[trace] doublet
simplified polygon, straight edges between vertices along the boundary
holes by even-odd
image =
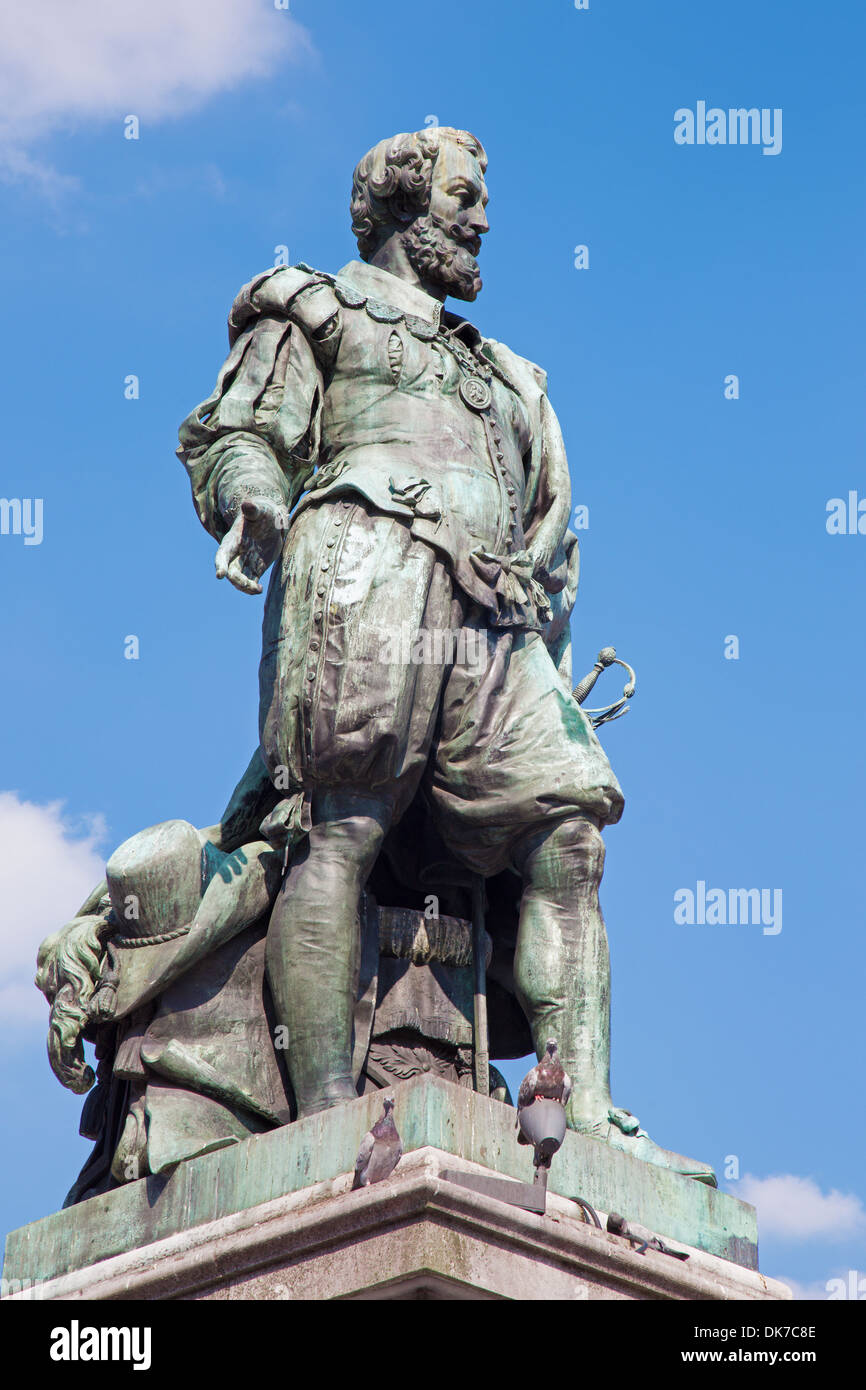
[[[489,611],[493,625],[540,630],[550,613],[547,597],[522,555],[545,509],[555,508],[564,535],[570,510],[568,474],[558,425],[547,401],[545,373],[501,344],[483,338],[469,323],[445,312],[438,301],[396,277],[361,262],[352,262],[334,277],[302,267],[278,269],[256,278],[238,294],[229,319],[231,351],[214,394],[183,423],[180,454],[190,474],[196,505],[204,525],[219,539],[225,531],[224,511],[245,494],[267,495],[301,510],[336,495],[353,493],[366,499],[378,512],[401,518],[415,536],[440,551],[462,591]],[[554,496],[544,496],[545,473],[554,462],[559,483]]]
[[[180,448],[201,522],[220,541],[245,496],[268,497],[289,507],[292,523],[273,569],[264,614],[259,723],[262,757],[285,796],[261,829],[274,844],[291,843],[311,828],[311,796],[321,789],[352,789],[382,796],[398,821],[423,782],[442,839],[464,863],[487,876],[509,865],[517,841],[544,823],[586,813],[600,823],[620,818],[623,797],[597,736],[571,695],[569,622],[577,539],[567,531],[571,493],[564,450],[541,370],[442,308],[437,300],[385,271],[354,261],[335,277],[301,266],[270,271],[251,282],[236,298],[229,319],[230,352],[213,393],[183,422]],[[395,659],[400,628],[431,637],[422,660]],[[542,527],[554,556],[543,576],[535,574],[530,547]]]

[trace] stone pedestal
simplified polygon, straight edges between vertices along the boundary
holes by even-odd
[[[789,1289],[758,1274],[754,1209],[732,1197],[610,1150],[596,1141],[569,1133],[552,1166],[545,1215],[536,1214],[456,1182],[459,1173],[532,1181],[532,1153],[516,1144],[513,1109],[425,1075],[395,1087],[395,1117],[407,1151],[391,1179],[368,1189],[351,1192],[354,1157],[363,1134],[382,1111],[380,1093],[179,1165],[168,1177],[143,1179],[19,1229],[8,1237],[4,1280],[15,1296],[60,1299],[397,1299],[745,1300],[789,1298]],[[655,1252],[635,1253],[627,1242],[589,1224],[570,1194],[582,1196],[596,1208],[603,1222],[611,1209],[650,1227],[691,1257],[683,1262]]]

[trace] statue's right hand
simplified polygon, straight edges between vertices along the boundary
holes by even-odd
[[[231,527],[220,545],[215,558],[216,577],[220,579],[227,577],[233,585],[243,593],[260,594],[262,589],[259,579],[279,553],[289,522],[288,508],[269,498],[250,498],[243,500]]]

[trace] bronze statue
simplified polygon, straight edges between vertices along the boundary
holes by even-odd
[[[482,287],[476,258],[487,227],[486,152],[469,132],[436,127],[382,141],[362,159],[354,174],[351,211],[360,256],[334,275],[303,265],[267,270],[240,291],[229,315],[230,351],[213,392],[182,424],[180,450],[200,520],[217,542],[216,573],[252,596],[273,564],[264,613],[258,750],[218,826],[195,834],[218,857],[252,845],[260,892],[255,919],[222,903],[205,928],[176,920],[198,947],[172,948],[189,981],[191,964],[251,925],[262,950],[272,1029],[284,1039],[284,1106],[253,1095],[249,1076],[223,1104],[258,1103],[257,1123],[278,1123],[353,1099],[364,1084],[384,1085],[427,1064],[469,1082],[481,1040],[476,1007],[484,953],[492,1056],[520,1056],[555,1035],[573,1084],[567,1124],[636,1156],[712,1182],[711,1169],[659,1148],[610,1096],[609,960],[598,895],[604,857],[601,829],[621,817],[623,796],[592,723],[572,694],[569,624],[579,564],[565,451],[542,370],[443,306],[447,298],[473,302]],[[205,1069],[188,1061],[196,1046],[163,1035],[137,1045],[141,1072],[207,1094]],[[115,894],[96,935],[108,961],[108,991],[94,983],[84,1030],[112,1021],[111,989],[124,989],[124,947],[107,946],[120,921]],[[471,1007],[475,968],[476,1031],[460,1032]],[[143,979],[146,953],[127,946]],[[426,922],[435,941],[418,953]],[[138,1001],[154,1007],[156,983]]]

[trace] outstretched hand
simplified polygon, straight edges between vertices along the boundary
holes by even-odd
[[[218,549],[215,559],[216,575],[218,579],[227,578],[241,593],[260,594],[262,589],[259,579],[278,554],[289,523],[288,509],[282,504],[269,499],[246,498],[241,504],[240,510]]]

